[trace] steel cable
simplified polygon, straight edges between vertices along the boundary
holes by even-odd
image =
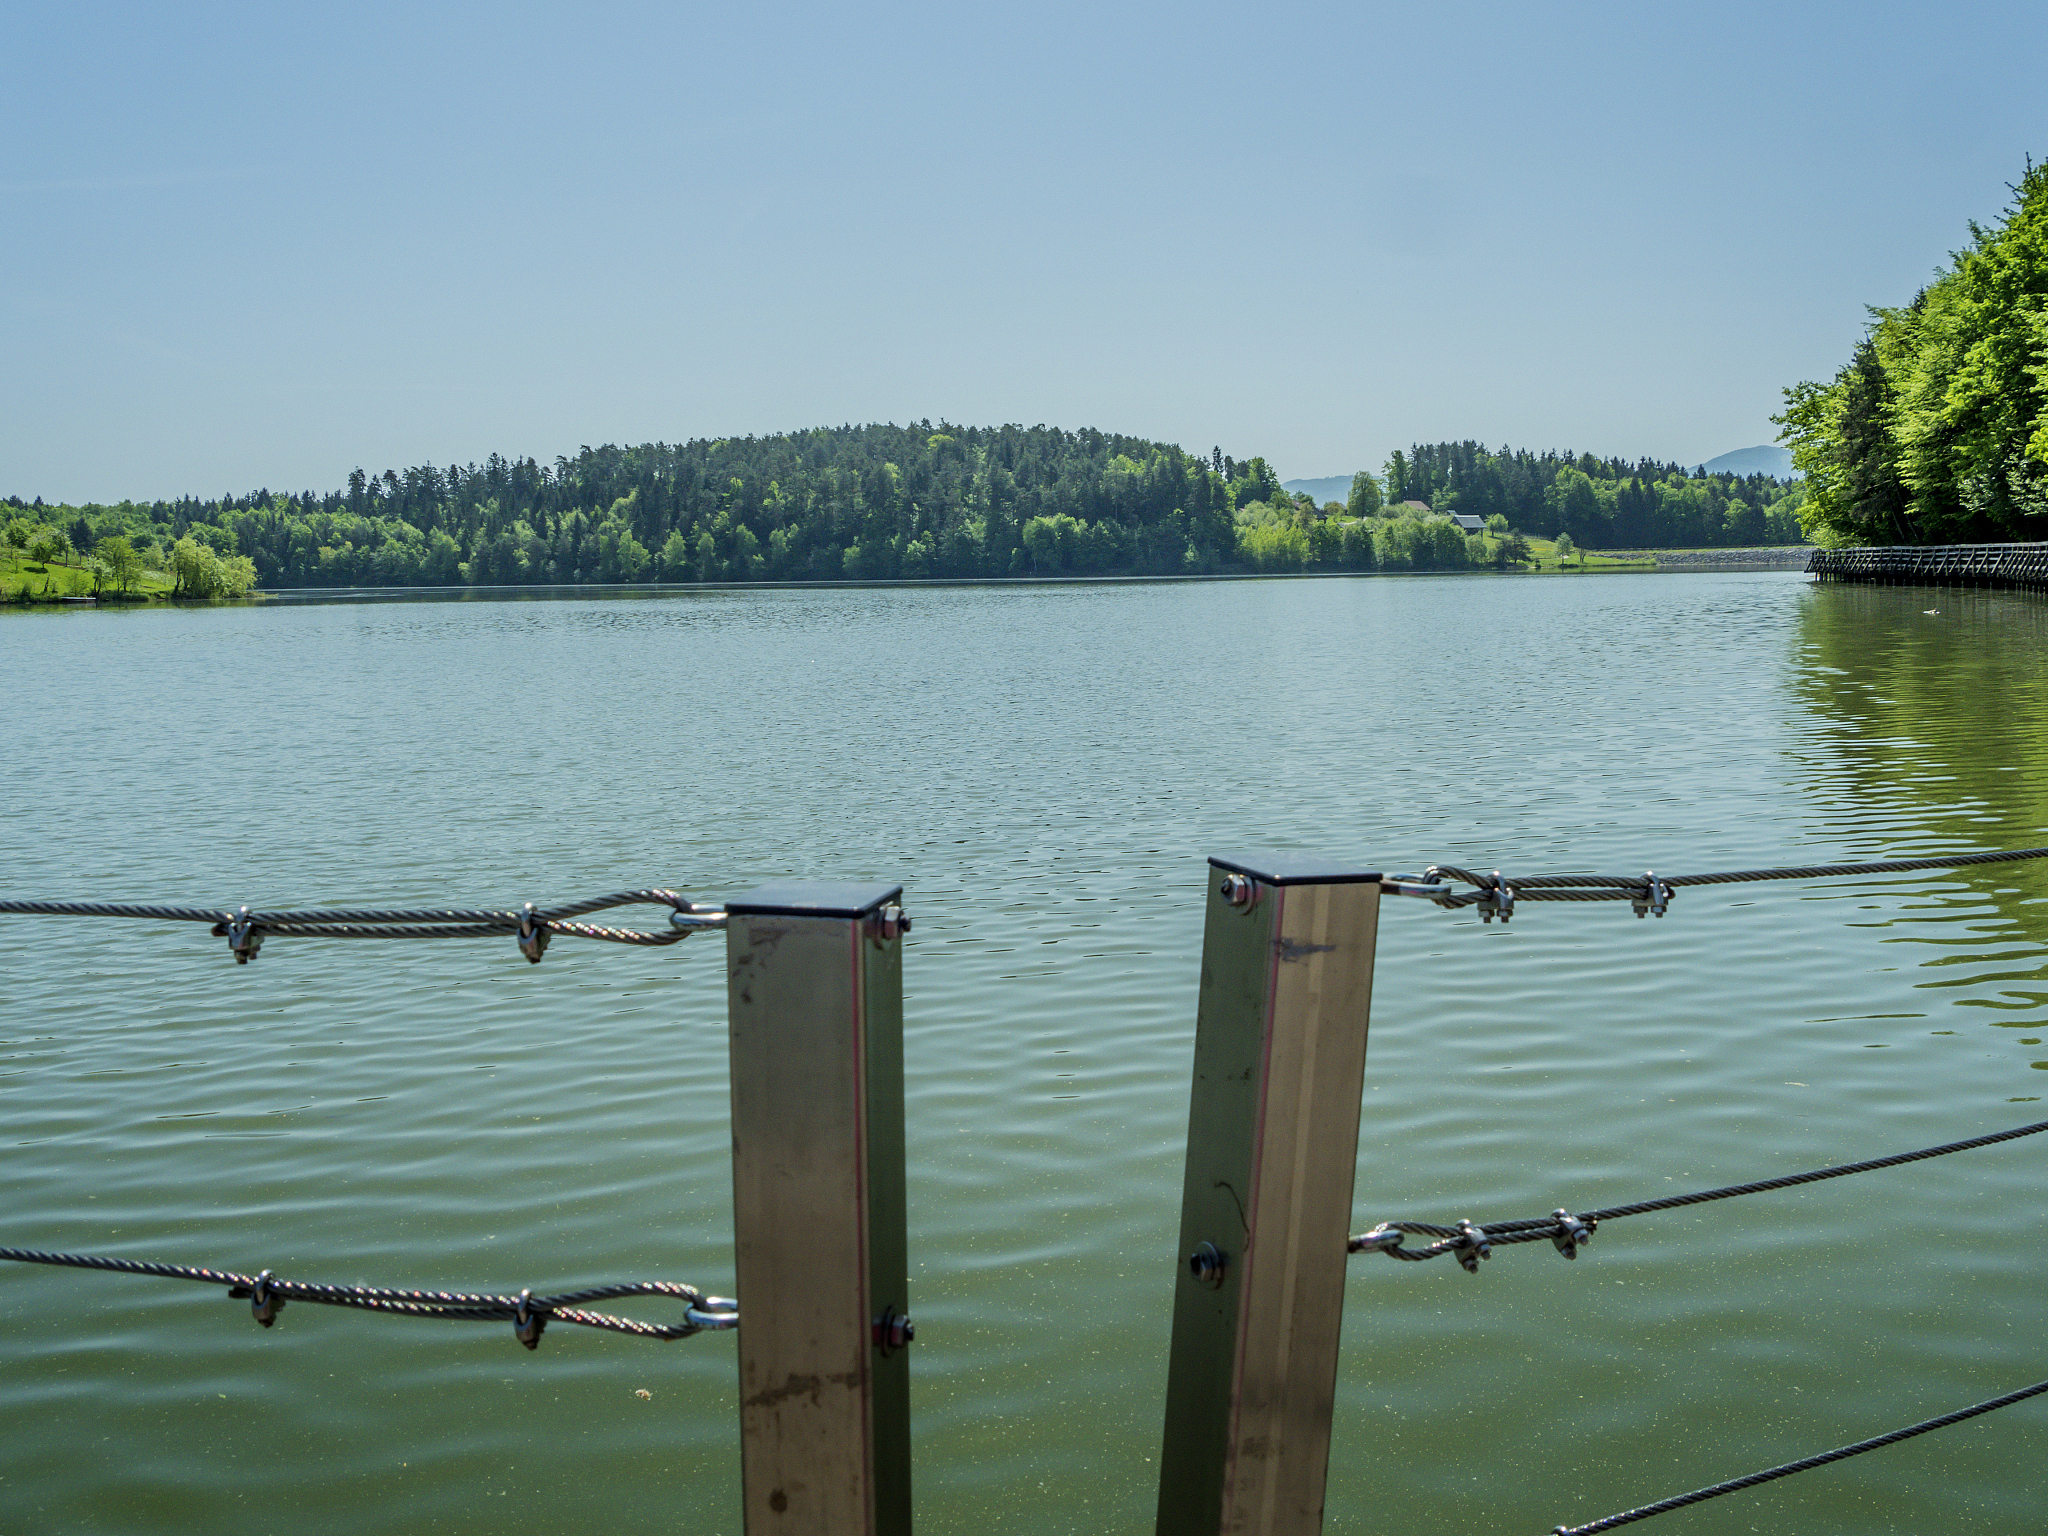
[[[337,1285],[279,1279],[266,1270],[254,1275],[151,1261],[0,1247],[0,1260],[182,1280],[226,1287],[231,1298],[249,1300],[257,1321],[268,1328],[286,1301],[300,1301],[393,1315],[473,1321],[510,1321],[524,1346],[535,1349],[547,1322],[554,1321],[660,1341],[738,1327],[737,1302],[705,1295],[694,1287],[676,1282],[623,1282],[551,1295],[471,1293]],[[633,1296],[665,1296],[685,1302],[685,1321],[680,1324],[656,1324],[587,1310],[582,1304]]]
[[[514,934],[528,960],[538,962],[552,936],[561,935],[636,946],[663,946],[680,942],[698,929],[723,927],[724,913],[693,904],[685,895],[663,887],[618,892],[546,907],[530,904],[518,909],[416,908],[325,908],[291,909],[211,908],[168,904],[0,899],[0,914],[91,916],[211,923],[213,937],[226,937],[238,962],[252,960],[266,937],[421,939],[490,937]],[[585,923],[574,919],[629,905],[659,905],[670,909],[670,927],[654,932]]]
[[[1814,1183],[1900,1165],[2010,1141],[2048,1131],[2048,1120],[1986,1135],[1854,1163],[1576,1213],[1561,1208],[1548,1217],[1475,1224],[1468,1220],[1449,1225],[1404,1220],[1383,1222],[1368,1232],[1348,1239],[1347,1253],[1377,1251],[1399,1260],[1418,1262],[1453,1253],[1467,1271],[1476,1273],[1479,1261],[1490,1256],[1491,1247],[1550,1240],[1564,1257],[1573,1259],[1604,1221]],[[1436,1240],[1413,1250],[1402,1245],[1406,1236],[1425,1236]]]
[[[1578,1525],[1555,1527],[1552,1536],[1590,1536],[1650,1517],[1874,1450],[2028,1399],[2048,1391],[2046,1380],[2004,1395],[1856,1443]]]
[[[1497,913],[1505,921],[1519,901],[1631,901],[1639,916],[1651,911],[1660,917],[1678,888],[1795,879],[1821,879],[1951,868],[2048,858],[2048,847],[1842,864],[1795,866],[1668,876],[1647,872],[1642,876],[1578,875],[1517,875],[1494,871],[1475,871],[1448,864],[1431,865],[1421,877],[1394,877],[1382,882],[1382,891],[1425,898],[1449,910],[1479,905],[1488,921]],[[1452,890],[1447,881],[1469,886],[1469,890]]]

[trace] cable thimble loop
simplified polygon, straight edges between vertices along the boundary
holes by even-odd
[[[1562,1207],[1551,1214],[1559,1229],[1550,1239],[1559,1253],[1567,1260],[1575,1260],[1578,1248],[1590,1242],[1593,1230],[1589,1224],[1574,1216]]]
[[[523,904],[519,919],[517,942],[520,952],[531,963],[536,964],[540,962],[546,950],[551,934],[544,921],[539,917],[536,905],[530,901]]]
[[[1400,1248],[1406,1235],[1388,1223],[1382,1223],[1366,1233],[1349,1238],[1346,1252],[1389,1251]]]
[[[545,1312],[533,1305],[531,1289],[527,1288],[521,1291],[514,1314],[515,1332],[520,1343],[528,1350],[536,1350],[548,1319]]]
[[[699,1331],[728,1331],[739,1327],[739,1303],[734,1299],[715,1296],[705,1296],[686,1309],[685,1318],[688,1325]]]

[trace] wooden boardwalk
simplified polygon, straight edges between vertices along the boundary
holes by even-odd
[[[1939,546],[1898,546],[1815,550],[1807,562],[1805,571],[1818,580],[1891,584],[1969,586],[2048,591],[2048,542]]]

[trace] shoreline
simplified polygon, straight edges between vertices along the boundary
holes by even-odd
[[[160,593],[59,597],[8,595],[1,608],[115,607],[134,608],[404,601],[529,600],[587,599],[715,592],[949,588],[975,587],[1112,586],[1460,576],[1525,577],[1680,574],[1704,571],[1741,572],[1803,569],[1811,548],[1803,545],[1776,548],[1686,551],[1587,551],[1587,555],[1628,564],[1510,570],[1474,567],[1452,570],[1366,571],[1226,572],[1191,574],[981,576],[809,581],[636,582],[368,587],[315,587],[260,589],[240,598],[182,598]]]
[[[1139,575],[1053,575],[1000,577],[914,578],[812,581],[536,584],[424,587],[286,588],[251,595],[275,603],[306,603],[355,601],[505,599],[527,596],[556,599],[708,592],[785,591],[825,591],[859,589],[991,588],[1117,586],[1276,581],[1435,578],[1463,576],[1530,577],[1678,574],[1710,567],[1638,563],[1631,566],[1502,571],[1481,567],[1453,570],[1253,572]],[[1802,568],[1806,552],[1802,546],[1798,564],[1745,563],[1711,567],[1729,572]]]

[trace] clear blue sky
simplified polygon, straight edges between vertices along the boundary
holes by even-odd
[[[1864,304],[1903,302],[2004,201],[2028,154],[2048,155],[2048,5],[2030,4],[1415,5],[431,4],[129,6],[23,0],[0,18],[0,493],[68,500],[337,487],[352,467],[384,468],[870,420],[1087,424],[1271,459],[1287,478],[1350,472],[1413,440],[1460,438],[1692,461],[1769,439],[1782,385],[1834,371],[1861,330]]]

